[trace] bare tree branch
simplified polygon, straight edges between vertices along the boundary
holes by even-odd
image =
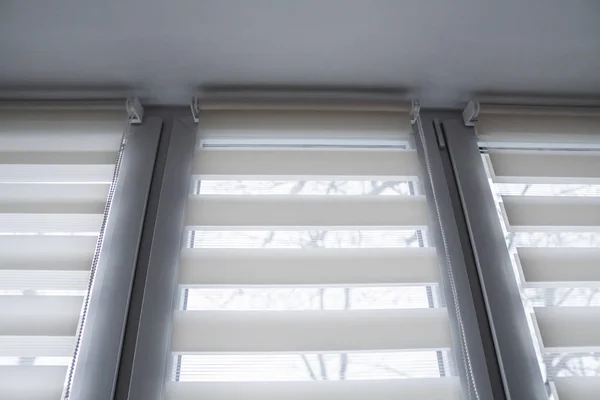
[[[306,184],[306,181],[298,181],[295,186],[291,189],[290,194],[297,194],[303,189]]]
[[[342,353],[340,359],[340,368],[339,375],[340,380],[345,380],[346,378],[347,371],[348,365],[348,357],[347,353]]]
[[[303,361],[309,375],[312,380],[317,380],[317,378],[306,356],[307,355],[301,354],[301,357]]]

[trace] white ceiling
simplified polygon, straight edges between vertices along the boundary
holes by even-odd
[[[70,1],[62,0],[39,2],[0,0],[0,96],[52,93],[102,93],[130,89],[153,103],[186,103],[193,92],[206,85],[309,86],[319,88],[406,89],[426,103],[447,106],[466,99],[476,93],[588,96],[600,95],[600,0],[332,0],[197,0],[193,1],[127,0]]]

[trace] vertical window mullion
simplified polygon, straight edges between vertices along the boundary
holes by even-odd
[[[473,128],[464,126],[459,113],[455,117],[444,121],[444,126],[446,142],[470,238],[469,245],[472,247],[483,292],[495,348],[501,370],[503,384],[508,396],[515,400],[546,400],[548,395],[531,336],[528,327],[527,317],[521,303],[521,298],[504,240],[504,236],[496,212],[496,206],[480,154],[477,139]]]
[[[191,117],[187,118],[172,117],[169,122],[165,123],[166,137],[161,143],[165,155],[162,161],[152,189],[154,198],[149,200],[156,202],[151,214],[146,216],[147,234],[142,241],[140,251],[147,254],[147,265],[138,266],[140,290],[132,300],[139,309],[139,318],[129,321],[126,335],[131,336],[127,351],[127,360],[122,360],[120,381],[116,390],[115,400],[161,400],[169,371],[170,340],[173,315],[177,301],[178,263],[180,248],[187,239],[182,234],[186,204],[189,193],[189,181],[196,142],[196,125]],[[145,274],[141,274],[140,268],[146,268]]]
[[[494,378],[493,365],[488,364],[492,355],[487,351],[482,335],[485,328],[476,311],[473,287],[467,268],[467,254],[463,252],[462,243],[463,238],[459,232],[458,221],[453,208],[451,193],[452,188],[446,177],[448,166],[441,155],[445,149],[440,144],[439,136],[444,134],[439,124],[434,122],[438,113],[425,111],[420,113],[413,124],[417,149],[425,178],[423,183],[431,212],[433,229],[431,233],[439,255],[442,280],[442,288],[450,318],[453,334],[453,344],[457,361],[457,368],[465,391],[471,399],[505,399],[504,394],[497,383],[500,377]]]

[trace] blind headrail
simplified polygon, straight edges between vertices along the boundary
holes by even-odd
[[[192,99],[198,111],[213,110],[233,111],[238,110],[274,110],[297,111],[360,111],[383,112],[409,112],[411,108],[410,98],[404,93],[352,92],[308,91],[258,91],[236,90],[220,92],[202,93]]]
[[[464,109],[463,114],[465,125],[472,126],[475,122],[479,121],[480,116],[485,115],[529,116],[553,116],[558,117],[562,116],[569,117],[600,117],[600,107],[596,106],[583,107],[583,106],[576,107],[572,106],[557,106],[513,105],[485,103],[480,103],[477,101],[470,101]]]

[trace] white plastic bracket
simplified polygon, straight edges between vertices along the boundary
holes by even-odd
[[[142,123],[144,110],[142,106],[138,97],[131,97],[126,99],[126,109],[128,116],[130,124],[138,124]]]
[[[198,123],[199,121],[199,116],[200,110],[199,101],[198,97],[194,96],[191,101],[190,105],[192,116],[194,120],[194,122]]]
[[[417,123],[416,122],[419,116],[420,110],[420,103],[417,99],[413,99],[411,102],[411,110],[410,114],[411,120],[411,124]]]
[[[474,126],[476,121],[478,121],[478,117],[480,112],[480,102],[472,100],[468,102],[467,106],[463,109],[463,119],[465,126]]]

